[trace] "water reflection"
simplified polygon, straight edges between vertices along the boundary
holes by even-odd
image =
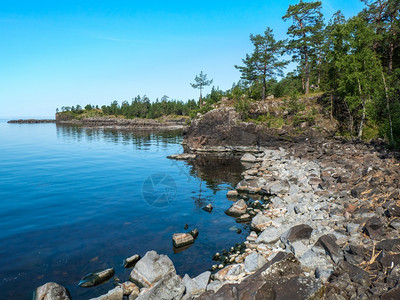
[[[154,145],[159,148],[166,150],[168,149],[168,145],[180,143],[182,140],[182,130],[157,131],[139,130],[132,131],[105,129],[84,128],[79,126],[56,124],[57,132],[57,137],[62,138],[64,142],[69,140],[82,142],[83,141],[96,142],[101,141],[112,142],[113,144],[134,145],[136,150],[149,150],[152,145]]]
[[[241,174],[244,170],[244,168],[240,161],[238,157],[234,156],[220,156],[204,155],[200,155],[195,159],[187,162],[187,164],[191,166],[190,174],[197,177],[201,179],[205,182],[207,188],[211,189],[215,192],[221,190],[220,184],[228,184],[233,188],[241,179]]]

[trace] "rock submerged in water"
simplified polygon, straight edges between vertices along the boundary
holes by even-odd
[[[123,267],[126,268],[133,268],[135,265],[140,259],[140,255],[136,254],[128,258],[126,258],[123,262]]]
[[[181,160],[189,160],[194,159],[198,156],[194,154],[185,153],[183,154],[176,154],[168,156],[166,157],[170,159]]]
[[[71,300],[71,298],[70,294],[68,290],[62,286],[58,284],[53,282],[49,282],[37,288],[33,294],[33,300]]]
[[[193,236],[191,234],[187,233],[175,233],[172,238],[174,247],[179,248],[188,245],[193,244],[195,240]]]
[[[194,229],[188,233],[175,233],[172,238],[174,247],[178,248],[193,244],[196,238],[198,237],[199,233],[198,229]]]
[[[79,286],[84,287],[91,287],[96,286],[107,281],[114,276],[115,272],[113,268],[110,268],[105,270],[97,272],[90,273],[83,277],[78,284]]]

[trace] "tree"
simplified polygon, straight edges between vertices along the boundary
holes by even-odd
[[[293,57],[294,60],[300,60],[303,73],[305,93],[308,94],[310,85],[310,56],[314,48],[316,34],[322,29],[323,25],[322,13],[320,12],[322,3],[320,1],[312,2],[304,2],[300,0],[300,3],[295,5],[289,5],[286,15],[282,17],[284,21],[291,19],[293,23],[289,28],[287,33],[291,38],[288,45],[288,49],[295,53]]]
[[[259,78],[262,82],[262,100],[265,100],[266,96],[266,91],[267,79],[274,79],[276,75],[282,75],[282,71],[287,62],[285,61],[280,61],[278,58],[281,54],[284,45],[284,41],[276,41],[273,35],[273,31],[269,27],[265,30],[264,35],[250,35],[250,39],[254,46],[254,52],[250,55],[247,54],[245,59],[242,60],[245,66],[235,66],[242,74],[241,78],[249,81],[253,81]]]
[[[213,81],[212,79],[210,80],[207,79],[207,75],[205,74],[201,71],[199,75],[196,75],[195,79],[195,83],[191,83],[191,86],[196,89],[199,89],[200,91],[200,96],[199,101],[200,109],[202,106],[202,89],[206,86],[212,85]]]

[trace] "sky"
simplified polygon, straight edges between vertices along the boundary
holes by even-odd
[[[290,23],[281,20],[290,4],[296,4],[299,0],[227,1],[214,0],[190,1],[84,0],[50,0],[0,0],[0,118],[53,117],[56,109],[65,106],[93,104],[98,105],[108,104],[115,100],[121,102],[125,100],[129,101],[137,95],[147,95],[152,101],[165,95],[180,100],[197,99],[199,92],[189,85],[202,70],[222,91],[228,89],[240,79],[240,73],[233,67],[240,64],[246,53],[252,53],[252,45],[249,39],[250,33],[261,34],[268,27],[273,28],[276,39],[284,39]],[[324,16],[327,22],[339,8],[347,18],[358,13],[363,7],[360,0],[322,0]]]

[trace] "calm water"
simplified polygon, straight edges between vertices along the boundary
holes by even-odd
[[[76,287],[79,280],[90,272],[114,266],[118,279],[128,280],[130,271],[121,267],[122,259],[137,253],[143,255],[150,249],[168,255],[173,261],[180,275],[188,274],[194,276],[207,269],[213,264],[211,258],[212,254],[243,240],[248,232],[247,226],[238,224],[223,213],[232,203],[226,199],[226,192],[240,180],[241,166],[237,160],[204,157],[193,163],[169,160],[165,156],[182,152],[180,132],[166,133],[137,133],[95,130],[49,124],[9,124],[0,122],[0,299],[31,299],[33,290],[39,285],[52,281],[62,284],[69,289],[74,299],[86,299],[103,294],[114,286],[112,281],[90,289]],[[174,254],[172,244],[172,233],[184,231],[184,224],[189,224],[189,229],[199,228],[200,234],[195,244],[184,252]],[[200,209],[209,202],[215,207],[211,214]],[[243,232],[240,236],[233,231],[234,227],[242,228]]]

